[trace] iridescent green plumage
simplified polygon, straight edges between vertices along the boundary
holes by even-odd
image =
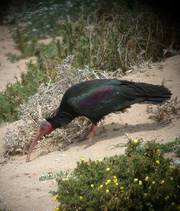
[[[171,97],[171,93],[166,87],[162,86],[143,83],[132,82],[123,80],[107,79],[98,79],[96,80],[86,81],[73,86],[66,91],[63,97],[59,108],[54,116],[46,119],[49,121],[56,127],[60,127],[68,123],[73,119],[78,116],[85,116],[91,120],[95,124],[102,118],[106,115],[112,112],[123,110],[129,107],[133,104],[138,103],[147,103],[158,104],[163,102]]]

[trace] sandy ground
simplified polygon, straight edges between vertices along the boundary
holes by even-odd
[[[26,71],[26,66],[27,62],[34,59],[35,58],[22,59],[18,61],[15,63],[10,62],[8,59],[7,55],[8,53],[12,53],[18,55],[20,55],[20,51],[18,50],[17,49],[12,38],[8,28],[7,26],[1,26],[0,24],[0,81],[0,91],[5,90],[6,86],[10,83],[14,83],[17,79],[20,79],[21,74]]]
[[[5,207],[13,211],[51,211],[57,205],[49,192],[51,190],[56,190],[56,184],[55,180],[38,181],[43,174],[47,174],[49,172],[56,173],[62,170],[72,169],[76,166],[76,162],[82,157],[94,159],[98,159],[107,156],[123,153],[125,148],[124,148],[123,144],[127,143],[127,135],[133,138],[138,137],[142,137],[148,140],[157,139],[157,141],[165,142],[171,140],[180,135],[180,119],[174,119],[169,125],[161,125],[148,118],[147,105],[140,105],[134,105],[125,113],[112,114],[106,117],[103,126],[98,127],[97,135],[92,145],[88,146],[87,141],[83,141],[77,144],[74,144],[68,147],[65,151],[59,152],[53,152],[43,156],[37,156],[37,150],[32,155],[32,162],[26,163],[25,160],[25,156],[16,156],[6,163],[0,164],[0,208]],[[155,84],[160,84],[164,80],[166,86],[170,88],[174,96],[178,96],[180,100],[180,56],[175,56],[168,59],[160,64],[156,64],[150,69],[144,72],[131,73],[123,79],[147,82]],[[1,86],[3,83],[12,82],[14,75],[13,77],[9,77],[11,69],[6,68],[6,74],[1,75]],[[0,152],[2,155],[3,149],[3,133],[8,126],[3,124],[0,128]],[[0,59],[3,58],[1,54]]]

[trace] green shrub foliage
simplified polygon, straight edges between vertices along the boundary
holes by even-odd
[[[112,157],[94,161],[90,160],[87,161],[83,159],[77,163],[77,166],[73,172],[69,173],[61,173],[57,178],[58,188],[57,192],[54,193],[59,204],[59,210],[115,210],[128,211],[135,210],[139,211],[141,210],[146,211],[155,210],[159,211],[162,210],[171,211],[180,209],[180,168],[174,165],[171,160],[165,159],[162,154],[156,143],[152,141],[142,145],[139,140],[130,140],[126,151],[125,155],[117,155]]]

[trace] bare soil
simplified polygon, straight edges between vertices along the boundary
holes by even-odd
[[[6,86],[10,83],[14,83],[17,79],[20,80],[21,76],[22,73],[26,72],[26,65],[28,61],[36,59],[34,57],[26,59],[22,59],[16,62],[17,63],[12,63],[12,62],[8,60],[7,54],[10,53],[17,55],[21,55],[20,51],[16,48],[15,44],[12,38],[9,30],[8,27],[3,25],[2,27],[0,24],[0,81],[0,91],[1,91],[5,90]]]
[[[147,105],[142,104],[140,105],[134,105],[125,113],[110,114],[105,119],[102,126],[99,127],[93,143],[89,144],[87,140],[71,145],[64,151],[56,151],[42,156],[38,156],[38,148],[32,155],[32,161],[28,163],[25,162],[25,156],[16,156],[6,162],[2,162],[0,165],[0,208],[6,208],[15,211],[51,211],[56,207],[57,203],[53,200],[49,190],[56,190],[56,184],[55,180],[50,180],[40,181],[39,179],[42,175],[50,173],[57,173],[61,170],[65,170],[72,169],[76,166],[76,162],[82,157],[94,159],[98,159],[107,156],[123,153],[125,149],[124,144],[126,144],[128,140],[127,136],[134,138],[142,137],[146,140],[150,140],[155,139],[160,142],[164,142],[172,140],[176,137],[180,136],[180,118],[174,118],[171,123],[166,125],[160,124],[150,119],[147,110]],[[177,96],[180,100],[180,55],[169,58],[165,61],[155,64],[150,68],[143,72],[133,72],[122,78],[125,79],[156,84],[161,84],[163,80],[166,86],[172,91],[173,96]],[[14,76],[18,77],[21,72],[18,68],[14,69],[17,64],[10,64],[5,58],[4,52],[12,52],[14,47],[8,31],[2,31],[0,28],[1,34],[5,33],[0,40],[0,47],[4,46],[5,50],[0,52],[0,62],[4,68],[1,67],[0,72],[1,81],[0,84],[1,90],[8,82],[12,83],[14,80]],[[9,124],[5,124],[0,127],[0,153],[2,156],[3,150],[3,135]],[[24,67],[19,69],[25,72],[25,67]]]

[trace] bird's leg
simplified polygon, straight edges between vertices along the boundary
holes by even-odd
[[[96,125],[92,123],[92,125],[89,133],[86,138],[90,139],[88,140],[91,141],[92,141],[96,133],[97,125]]]
[[[30,157],[31,153],[36,145],[37,145],[38,140],[36,139],[34,139],[31,144],[29,148],[26,160],[26,162],[29,162],[30,161]]]

